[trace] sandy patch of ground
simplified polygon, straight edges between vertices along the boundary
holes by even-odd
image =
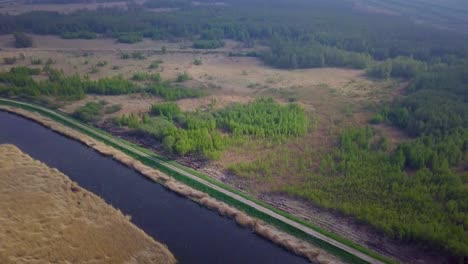
[[[57,170],[50,168],[38,161],[34,160],[14,146],[10,145],[0,145],[0,212],[0,263],[44,263],[48,262],[73,263],[175,263],[175,259],[165,246],[155,241],[135,226],[120,212],[105,203],[101,198],[83,189]]]

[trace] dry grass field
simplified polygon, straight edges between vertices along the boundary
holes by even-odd
[[[0,263],[176,263],[175,258],[165,246],[155,241],[135,226],[119,211],[113,208],[97,196],[83,189],[63,174],[31,158],[12,145],[0,145],[0,213]]]

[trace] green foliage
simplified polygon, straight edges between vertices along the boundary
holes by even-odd
[[[383,111],[383,113],[390,122],[404,129],[412,135],[430,135],[439,136],[448,134],[457,129],[466,129],[468,126],[468,110],[466,90],[468,86],[468,81],[464,74],[468,67],[468,61],[463,64],[452,66],[448,66],[442,69],[439,68],[429,72],[421,74],[411,85],[408,89],[410,93],[404,98],[395,103],[391,108]]]
[[[96,121],[101,117],[103,108],[103,105],[97,102],[88,102],[83,106],[77,109],[73,114],[74,117],[82,121],[87,122],[92,122]]]
[[[173,118],[181,113],[181,111],[179,107],[176,103],[170,102],[166,102],[168,103],[163,103],[152,105],[151,109],[151,113],[158,116],[162,116],[167,118],[170,120],[174,119]]]
[[[205,112],[183,113],[176,103],[170,102],[156,104],[151,107],[151,114],[156,117],[144,116],[138,124],[133,126],[141,132],[153,136],[161,142],[166,150],[177,155],[197,154],[209,159],[218,159],[225,148],[245,135],[271,139],[285,138],[302,134],[307,130],[307,119],[302,108],[295,105],[282,106],[269,99],[261,99],[244,107],[234,106],[215,113]],[[119,125],[130,126],[129,116],[123,116],[114,120]],[[235,132],[231,135],[221,133],[227,123],[235,126]],[[301,126],[294,125],[295,122],[304,122]],[[260,134],[256,131],[265,131]],[[240,122],[246,122],[245,126]]]
[[[307,132],[308,126],[308,118],[303,108],[295,104],[291,104],[284,106],[279,105],[270,98],[266,99],[259,99],[247,105],[236,104],[225,109],[218,114],[217,121],[220,127],[224,128],[231,132],[236,136],[241,135],[251,135],[263,138],[280,138],[303,135]]]
[[[41,70],[36,68],[18,67],[13,68],[8,72],[4,72],[0,73],[0,83],[7,84],[0,89],[0,94],[6,95],[27,96],[34,97],[42,95],[59,97],[63,99],[72,100],[82,99],[86,93],[112,95],[132,93],[140,90],[135,84],[125,79],[121,76],[105,78],[97,81],[93,81],[86,78],[83,79],[76,75],[72,76],[66,76],[61,72],[46,66],[44,70],[48,75],[48,80],[36,81],[31,78],[31,75],[39,74]]]
[[[137,81],[146,81],[159,82],[161,81],[161,77],[159,73],[151,73],[141,72],[137,72],[133,74],[132,79],[132,80]]]
[[[272,43],[271,50],[264,52],[261,56],[265,62],[279,68],[290,68],[294,69],[299,68],[326,67],[347,67],[360,69],[364,69],[372,62],[372,58],[367,54],[354,52],[344,51],[333,47],[329,47],[318,44],[309,44],[289,42],[277,40]]]
[[[84,92],[93,94],[114,95],[123,94],[134,93],[140,90],[135,84],[119,75],[115,77],[110,77],[97,80],[99,81],[94,81],[86,80],[83,82],[84,86]]]
[[[176,81],[179,82],[183,82],[187,81],[191,79],[191,76],[186,72],[182,73],[179,73],[177,76]]]
[[[385,118],[384,117],[382,114],[378,113],[376,114],[371,118],[370,123],[375,124],[379,124],[383,122]]]
[[[47,12],[36,12],[14,16],[0,15],[0,33],[5,34],[20,31],[38,34],[50,34],[61,35],[70,32],[92,32],[96,34],[110,34],[121,41],[126,42],[140,41],[143,36],[155,39],[170,39],[199,36],[196,47],[209,48],[218,46],[222,43],[221,39],[232,39],[243,42],[247,47],[258,41],[274,48],[277,39],[299,47],[304,47],[304,52],[274,51],[286,59],[285,54],[296,54],[296,60],[309,57],[316,60],[317,54],[328,56],[330,61],[325,65],[333,65],[335,58],[342,65],[344,60],[349,67],[354,67],[351,59],[344,59],[339,57],[356,56],[338,52],[337,50],[367,55],[378,61],[404,56],[427,62],[435,58],[448,59],[453,56],[466,57],[468,53],[466,46],[466,37],[456,32],[442,30],[424,25],[417,24],[405,18],[394,19],[389,21],[387,17],[359,12],[349,12],[353,8],[352,4],[334,0],[330,1],[295,1],[285,6],[281,0],[268,4],[267,11],[263,2],[255,1],[230,2],[225,8],[216,8],[211,6],[192,8],[183,8],[177,11],[160,13],[156,16],[152,12],[137,8],[127,10],[105,9],[77,12],[70,14],[59,14]],[[309,49],[314,46],[336,48],[336,50],[314,52]],[[288,57],[289,65],[294,66],[294,59]],[[362,59],[358,59],[356,65],[362,65]],[[302,65],[307,65],[307,59],[303,59]],[[286,64],[272,61],[283,66]],[[312,65],[318,65],[313,60]]]
[[[423,63],[410,58],[402,57],[397,58],[375,63],[367,70],[367,74],[372,77],[384,79],[388,79],[389,77],[412,78],[419,75],[426,70],[427,66]]]
[[[194,59],[194,60],[193,64],[199,66],[197,65],[202,65],[202,59],[201,58],[198,58]]]
[[[32,37],[29,36],[23,33],[18,33],[18,32],[14,34],[15,41],[14,43],[16,48],[23,48],[32,47],[33,43]]]
[[[163,82],[161,83],[152,84],[145,90],[148,92],[154,95],[160,96],[166,100],[174,101],[177,100],[185,98],[195,98],[204,96],[205,94],[204,92],[198,89],[193,89],[177,87],[173,87],[168,84],[169,83]]]
[[[117,36],[116,37],[118,42],[123,43],[130,44],[142,41],[143,38],[141,34],[135,33],[125,33],[123,34],[117,34]]]
[[[466,257],[468,253],[468,240],[466,228],[468,223],[468,195],[466,174],[460,173],[468,157],[468,112],[466,92],[468,81],[466,75],[468,63],[432,66],[429,70],[416,71],[417,76],[408,89],[408,93],[373,118],[374,123],[387,121],[400,127],[416,138],[400,144],[390,152],[388,139],[375,134],[371,128],[349,129],[342,132],[335,149],[322,157],[317,168],[314,161],[317,153],[305,146],[300,152],[289,149],[280,149],[281,153],[272,153],[251,163],[231,165],[231,170],[242,176],[266,180],[287,175],[302,176],[303,183],[284,187],[283,191],[305,198],[321,206],[337,210],[353,216],[378,228],[392,237],[445,250],[455,256]],[[407,73],[413,70],[403,70]]]

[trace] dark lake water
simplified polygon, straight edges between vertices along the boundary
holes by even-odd
[[[307,261],[260,237],[248,230],[238,227],[234,221],[224,217],[170,191],[158,184],[153,182],[136,172],[107,157],[102,156],[92,149],[43,127],[38,124],[15,115],[0,111],[0,144],[7,143],[14,144],[27,154],[51,167],[55,167],[88,190],[103,198],[106,202],[121,210],[125,214],[131,215],[134,223],[155,239],[167,245],[180,263],[260,263],[307,263]]]

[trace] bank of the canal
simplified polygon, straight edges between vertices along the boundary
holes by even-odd
[[[180,263],[308,263],[305,259],[297,256],[243,228],[238,227],[233,220],[226,218],[164,188],[160,185],[143,177],[133,170],[107,157],[101,155],[89,148],[75,141],[58,134],[31,121],[12,114],[0,111],[0,143],[9,143],[17,146],[32,157],[60,170],[86,189],[98,195],[124,213],[132,216],[132,221],[155,239],[165,243],[174,254]]]

